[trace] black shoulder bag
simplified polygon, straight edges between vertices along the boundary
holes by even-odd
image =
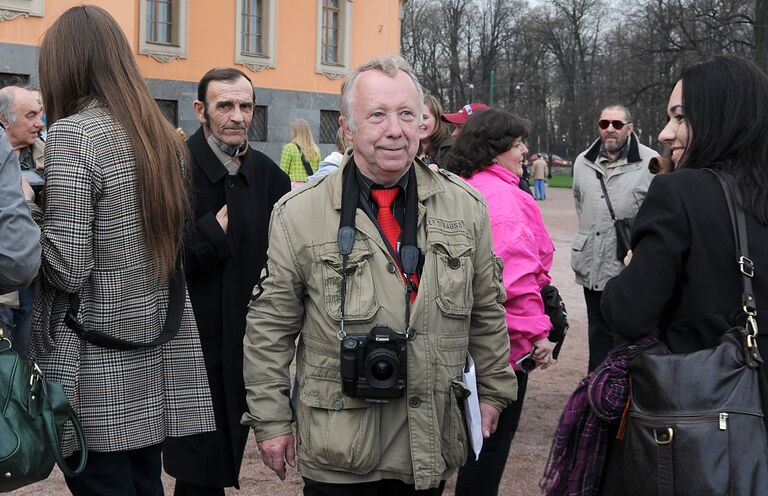
[[[304,167],[307,174],[307,177],[311,176],[315,173],[314,172],[309,162],[300,146],[296,143],[294,143],[300,153],[302,163]]]
[[[619,261],[623,262],[627,254],[631,247],[630,243],[632,226],[634,222],[634,218],[617,219],[610,200],[602,174],[596,170],[596,175],[600,183],[609,212],[614,224],[616,235],[617,253],[617,257]]]
[[[65,323],[84,340],[99,347],[124,351],[155,347],[166,343],[176,336],[181,325],[182,316],[186,300],[186,289],[185,278],[180,255],[168,283],[169,291],[169,298],[166,316],[163,328],[159,335],[152,341],[144,343],[125,340],[97,332],[85,329],[77,318],[80,302],[78,295],[74,293],[69,293],[69,307],[65,316]]]
[[[755,496],[768,494],[768,451],[761,396],[762,362],[757,343],[756,305],[751,280],[755,272],[753,262],[749,259],[745,215],[739,203],[732,200],[730,186],[726,177],[715,172],[723,187],[732,222],[736,248],[735,262],[741,273],[743,285],[742,308],[746,324],[725,331],[716,347],[685,354],[674,354],[661,342],[636,351],[630,362],[631,396],[624,451],[624,490],[627,495],[693,496],[710,495]]]

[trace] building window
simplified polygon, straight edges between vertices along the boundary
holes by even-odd
[[[336,140],[336,134],[339,127],[338,119],[340,114],[339,111],[333,110],[320,110],[320,123],[319,142],[323,144],[335,144]]]
[[[339,18],[340,14],[339,9],[339,0],[323,0],[322,21],[322,64],[339,64]]]
[[[155,44],[175,44],[175,38],[173,35],[174,28],[172,12],[173,4],[173,0],[147,0],[147,24],[146,28],[147,34],[147,42]]]
[[[268,135],[267,131],[268,127],[267,110],[266,106],[254,105],[253,118],[248,134],[248,140],[255,142],[264,142],[268,141]]]
[[[276,0],[237,0],[238,6],[236,10],[236,52],[235,57],[236,63],[243,65],[255,72],[268,68],[274,68],[276,64],[275,56],[276,48],[275,28],[276,24]]]
[[[0,73],[0,88],[8,86],[25,86],[29,83],[30,75],[8,73]]]
[[[263,13],[262,8],[263,4],[261,0],[242,0],[242,53],[249,55],[263,55],[263,30],[262,26],[263,20]]]
[[[166,118],[174,127],[178,127],[178,102],[175,100],[167,100],[157,99],[155,100],[158,105],[161,111]]]
[[[318,0],[318,9],[317,64],[316,71],[327,76],[331,79],[335,79],[344,75],[348,70],[350,55],[350,45],[352,10],[352,0]]]
[[[4,21],[11,20],[19,16],[30,16],[42,17],[44,14],[44,0],[0,0],[0,10],[4,11],[0,17],[0,21]]]
[[[187,14],[188,0],[140,0],[140,43],[139,52],[152,57],[161,62],[166,62],[179,58],[186,58],[187,50]]]

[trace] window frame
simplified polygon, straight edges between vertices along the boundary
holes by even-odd
[[[139,53],[149,56],[162,63],[166,63],[176,59],[187,59],[188,35],[188,0],[171,0],[171,43],[148,41],[147,24],[148,17],[147,6],[147,0],[139,0],[140,13],[139,26]]]
[[[262,0],[262,6],[263,10],[262,19],[262,25],[263,29],[262,34],[262,54],[257,54],[243,53],[243,32],[242,15],[246,0],[237,0],[237,4],[235,10],[235,63],[246,67],[254,72],[259,72],[268,68],[276,68],[276,55],[277,51],[276,46],[277,9],[276,0]]]
[[[45,9],[45,0],[0,0],[0,22],[12,20],[20,16],[29,17],[27,16],[43,17]]]
[[[339,0],[339,14],[337,47],[338,53],[338,62],[334,63],[328,63],[324,61],[324,6],[325,0],[317,0],[317,25],[316,48],[316,72],[325,76],[329,79],[333,80],[341,78],[349,72],[351,53],[351,30],[353,13],[352,8],[353,4],[353,0]]]

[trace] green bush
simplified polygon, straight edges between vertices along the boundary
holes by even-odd
[[[573,178],[570,176],[561,176],[552,176],[552,178],[548,180],[548,187],[567,188],[572,188],[573,182]]]

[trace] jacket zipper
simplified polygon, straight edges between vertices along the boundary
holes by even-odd
[[[728,426],[729,412],[722,412],[715,414],[691,415],[673,415],[657,416],[644,414],[637,412],[630,412],[630,416],[649,422],[656,421],[680,422],[681,421],[688,423],[704,423],[717,421],[719,430],[723,431],[727,430]],[[735,411],[731,411],[731,413],[763,418],[763,415],[751,412]]]

